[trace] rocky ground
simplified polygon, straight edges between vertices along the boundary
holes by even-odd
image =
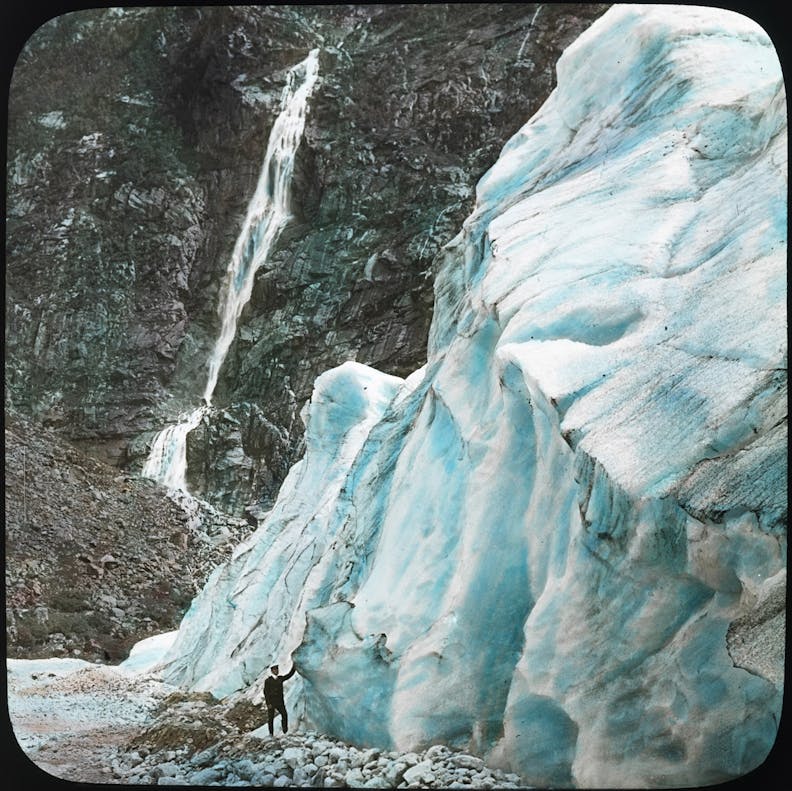
[[[150,678],[135,678],[107,665],[93,665],[83,660],[67,658],[42,660],[7,660],[8,705],[13,734],[23,753],[40,769],[55,777],[91,783],[108,782],[106,768],[120,749],[140,732],[148,715],[169,690]],[[21,759],[19,765],[30,772],[31,766]]]
[[[16,414],[7,412],[5,430],[5,496],[6,530],[5,559],[7,656],[14,657],[70,656],[115,663],[125,658],[132,644],[148,635],[174,629],[210,572],[254,527],[245,521],[222,516],[195,502],[174,502],[161,487],[149,481],[121,473],[117,469],[89,457],[63,439]]]
[[[421,752],[401,752],[359,748],[308,730],[281,735],[277,719],[275,738],[268,735],[263,709],[246,702],[219,701],[207,693],[184,693],[158,681],[157,675],[69,660],[10,661],[8,671],[9,709],[16,739],[36,767],[57,778],[86,783],[209,786],[416,788],[520,788],[520,777],[487,767],[480,758],[436,744]]]

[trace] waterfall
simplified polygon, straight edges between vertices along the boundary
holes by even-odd
[[[157,434],[141,473],[145,477],[152,478],[172,489],[186,490],[186,442],[188,434],[208,411],[222,365],[235,335],[238,319],[252,292],[255,273],[266,260],[280,232],[291,217],[291,185],[295,156],[304,131],[307,103],[318,75],[318,49],[313,49],[307,58],[288,72],[286,84],[281,95],[280,112],[272,127],[257,187],[249,204],[241,231],[236,241],[225,275],[218,306],[221,328],[208,361],[208,375],[203,394],[203,405],[181,417],[179,423],[167,427]]]
[[[141,472],[142,477],[150,478],[159,482],[171,489],[186,491],[186,439],[189,432],[197,426],[206,411],[206,407],[202,406],[192,411],[178,423],[167,427],[157,434],[148,457]]]
[[[203,397],[206,404],[210,403],[221,367],[235,334],[237,322],[242,310],[250,299],[255,272],[267,258],[271,248],[279,233],[290,217],[291,180],[296,152],[303,133],[307,101],[318,74],[318,50],[313,50],[305,60],[291,71],[281,99],[281,112],[273,125],[259,181],[227,269],[218,311],[221,318],[221,330],[209,360],[209,373]],[[296,86],[299,72],[304,74],[302,82]]]

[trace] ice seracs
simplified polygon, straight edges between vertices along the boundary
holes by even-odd
[[[743,774],[763,761],[775,739],[781,706],[786,539],[786,238],[787,150],[785,90],[775,50],[760,26],[743,16],[712,8],[628,5],[611,8],[560,58],[557,90],[517,134],[479,184],[476,209],[441,256],[427,366],[403,382],[352,362],[321,376],[306,412],[306,456],[292,470],[267,521],[212,577],[185,618],[166,661],[166,679],[224,696],[239,689],[256,698],[270,663],[298,663],[286,702],[302,723],[355,743],[404,750],[438,742],[471,750],[541,786],[613,787],[703,785]]]

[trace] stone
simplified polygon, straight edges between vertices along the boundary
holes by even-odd
[[[451,756],[450,761],[454,766],[470,769],[478,771],[484,767],[484,763],[482,759],[468,754],[455,754]]]
[[[385,776],[389,783],[394,787],[401,782],[408,767],[407,763],[403,761],[395,761],[385,768]]]
[[[376,775],[366,780],[363,787],[368,788],[391,788],[391,785],[387,779],[378,775]]]
[[[306,752],[303,748],[295,747],[287,747],[283,752],[283,760],[293,769],[306,761]]]
[[[430,783],[435,780],[435,776],[432,770],[432,762],[426,760],[418,763],[408,768],[404,773],[404,781],[409,784],[425,782]]]
[[[162,776],[168,777],[172,777],[179,773],[180,769],[178,765],[172,761],[166,761],[166,762],[158,764],[158,766]]]
[[[325,753],[333,747],[333,743],[322,739],[318,739],[313,742],[312,748],[312,753],[316,756]]]
[[[366,781],[362,771],[358,766],[354,768],[350,768],[346,773],[345,778],[346,785],[352,788],[362,787]]]
[[[191,783],[197,785],[207,785],[213,782],[218,781],[223,778],[223,772],[215,767],[210,766],[193,773],[190,776]]]
[[[350,767],[355,768],[362,767],[366,763],[365,754],[353,748],[349,752],[349,763]]]
[[[446,757],[450,754],[450,750],[444,745],[434,745],[424,752],[424,760],[438,761]]]
[[[195,766],[207,766],[213,763],[217,757],[217,748],[213,746],[196,753],[191,759],[190,763]]]

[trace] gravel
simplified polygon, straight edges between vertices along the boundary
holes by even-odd
[[[402,752],[350,745],[328,735],[308,730],[269,736],[262,709],[230,700],[219,701],[207,693],[188,693],[163,683],[142,661],[112,668],[74,658],[38,660],[8,660],[7,678],[10,716],[15,736],[26,755],[44,771],[69,781],[117,784],[339,788],[525,788],[517,775],[486,766],[482,758],[441,745],[432,745],[421,751]]]

